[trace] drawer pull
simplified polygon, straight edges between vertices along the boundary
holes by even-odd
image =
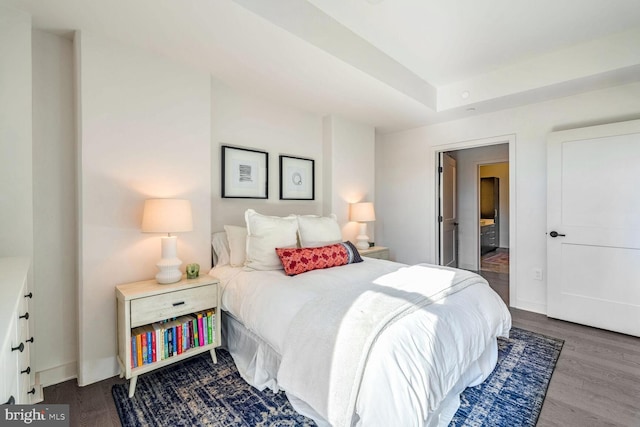
[[[31,338],[26,340],[25,342],[28,343],[33,343],[34,341],[34,337],[32,336]]]
[[[19,316],[20,319],[24,318],[26,320],[30,319],[29,318],[29,314],[30,313],[26,312],[25,315]]]
[[[6,403],[5,401],[5,405],[13,405],[15,404],[15,400],[14,396],[10,396],[9,400]]]
[[[31,387],[33,388],[28,392],[26,393],[29,394],[35,395],[36,392],[35,387]]]
[[[26,298],[31,298],[33,297],[33,293],[32,292],[28,292],[30,293],[23,296]]]
[[[16,347],[12,347],[11,350],[12,351],[19,350],[21,352],[25,351],[24,350],[24,344],[22,343],[20,343],[20,345]]]
[[[175,303],[173,303],[173,305],[174,307],[182,305],[183,305],[186,303],[183,301]]]
[[[30,374],[31,370],[30,367],[25,368],[27,369],[21,371],[20,373],[23,374],[23,373]]]

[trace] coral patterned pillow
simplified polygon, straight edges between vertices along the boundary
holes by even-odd
[[[328,268],[363,261],[354,245],[350,242],[345,242],[326,246],[311,248],[276,248],[276,252],[282,263],[286,274],[290,276],[296,275],[311,270]]]

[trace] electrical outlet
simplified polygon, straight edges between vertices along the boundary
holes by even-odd
[[[538,268],[534,268],[533,271],[533,278],[536,280],[542,281],[543,279],[543,274],[542,269]]]

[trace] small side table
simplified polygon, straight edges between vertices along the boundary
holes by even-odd
[[[364,250],[359,250],[360,255],[365,257],[389,260],[389,248],[380,246],[374,246]]]
[[[183,278],[178,282],[170,284],[159,284],[154,280],[135,282],[116,286],[118,347],[118,361],[120,365],[120,376],[130,379],[129,397],[133,397],[138,376],[151,371],[206,351],[210,352],[213,362],[217,363],[215,348],[221,345],[220,325],[221,316],[219,308],[220,298],[217,279],[207,275],[192,279]],[[203,312],[210,315],[211,325],[202,328],[207,334],[206,344],[189,347],[166,358],[158,353],[155,362],[145,363],[134,367],[132,360],[132,329],[142,327],[153,333],[154,328],[168,328],[172,325],[163,321],[179,318],[192,320],[184,323],[193,325],[193,320],[203,326]],[[211,337],[207,336],[211,329]],[[164,334],[158,333],[158,338]]]

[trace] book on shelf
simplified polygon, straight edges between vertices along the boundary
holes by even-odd
[[[153,348],[154,344],[153,339],[153,335],[151,325],[146,325],[144,328],[145,333],[147,337],[147,364],[152,363],[153,361]]]
[[[177,324],[174,326],[177,334],[176,345],[177,350],[177,354],[182,354],[183,350],[182,345],[183,336],[182,338],[182,326],[181,324]]]
[[[213,335],[214,330],[213,323],[214,322],[213,313],[210,309],[207,313],[208,327],[208,343],[210,344],[214,342]]]
[[[194,336],[194,347],[198,347],[199,345],[199,334],[197,316],[193,314],[189,316],[192,318],[191,322],[193,326]]]
[[[169,357],[169,329],[165,328],[163,328],[163,332],[164,338],[163,343],[164,341],[163,348],[164,346],[163,351],[164,359],[168,359]]]
[[[189,333],[189,348],[193,348],[195,346],[194,339],[194,331],[192,319],[193,318],[189,317],[188,325]]]
[[[142,343],[141,334],[138,328],[137,330],[136,336],[137,350],[137,355],[138,366],[142,366],[143,362],[142,361]]]
[[[188,325],[189,319],[185,316],[182,324],[183,330],[183,351],[187,351],[190,347],[189,342],[190,342]]]
[[[199,346],[204,346],[204,336],[205,334],[203,324],[203,317],[201,312],[197,314],[198,327],[199,335],[198,333],[199,341]]]
[[[151,324],[154,331],[155,341],[155,356],[156,356],[154,361],[158,361],[164,359],[164,333],[162,324],[158,322]]]
[[[130,353],[131,365],[132,367],[136,367],[138,366],[137,361],[137,354],[136,337],[132,334],[131,341],[131,349]]]
[[[153,329],[153,325],[149,325],[150,330],[151,329],[148,333],[150,337],[151,341],[151,361],[156,363],[157,359],[157,343],[155,330]]]
[[[214,308],[142,326],[131,329],[131,366],[135,368],[148,364],[160,361],[180,354],[192,348],[205,346],[215,342],[216,320],[216,309]]]

